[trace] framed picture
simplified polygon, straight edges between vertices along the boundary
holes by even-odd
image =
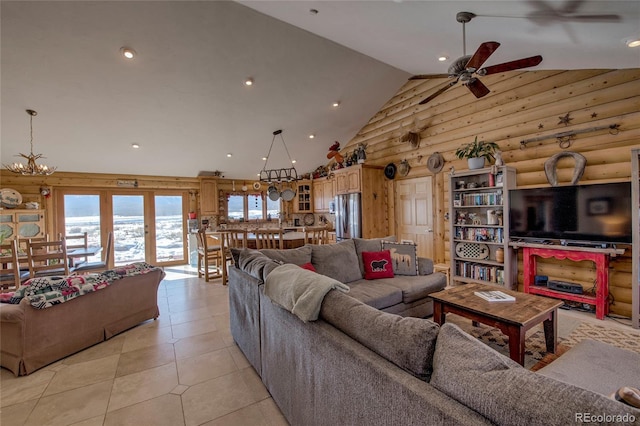
[[[587,200],[587,213],[589,216],[604,215],[608,214],[610,212],[611,202],[611,198],[607,197],[601,197],[599,198],[592,198]]]

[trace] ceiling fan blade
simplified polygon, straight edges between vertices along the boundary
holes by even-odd
[[[467,63],[465,68],[473,68],[477,70],[491,55],[500,45],[500,43],[493,41],[482,43]]]
[[[467,84],[466,84],[469,89],[476,97],[476,98],[480,98],[490,93],[490,91],[480,80],[476,78],[471,78]]]
[[[409,78],[409,80],[433,79],[444,78],[448,78],[450,74],[424,74],[420,75],[415,75]]]
[[[567,21],[586,22],[619,22],[622,18],[618,15],[610,14],[602,15],[568,15],[562,16],[562,19]]]
[[[538,55],[530,57],[516,60],[483,68],[477,71],[477,74],[482,76],[497,73],[530,67],[538,65],[542,60],[542,56]]]
[[[528,3],[536,10],[532,13],[536,15],[540,14],[544,14],[549,16],[554,15],[559,15],[559,12],[555,9],[549,4],[542,0],[527,0],[527,4]]]
[[[561,13],[566,14],[571,14],[576,12],[580,7],[584,0],[567,0],[564,5],[561,9]]]
[[[448,89],[453,86],[458,82],[458,78],[445,85],[428,97],[420,102],[419,105],[421,105],[425,104],[429,102],[438,96],[443,93]]]

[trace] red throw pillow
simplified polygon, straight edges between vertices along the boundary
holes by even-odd
[[[387,250],[376,252],[362,252],[362,255],[365,272],[365,279],[370,280],[384,278],[393,278],[394,274],[392,266],[390,251]]]
[[[315,268],[311,262],[309,262],[299,266],[302,267],[300,268],[306,269],[313,272],[317,272]]]

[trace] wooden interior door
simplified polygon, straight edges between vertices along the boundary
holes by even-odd
[[[433,227],[433,202],[432,177],[428,176],[426,177],[416,178],[396,181],[395,188],[395,193],[396,233],[399,240],[405,239],[412,240],[417,243],[417,250],[418,256],[433,259],[434,254]]]

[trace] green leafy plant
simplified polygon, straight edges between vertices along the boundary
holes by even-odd
[[[495,159],[494,154],[499,150],[499,146],[495,142],[479,141],[477,135],[474,141],[470,143],[464,145],[460,147],[456,150],[455,155],[460,159],[478,158],[483,157],[492,162]]]

